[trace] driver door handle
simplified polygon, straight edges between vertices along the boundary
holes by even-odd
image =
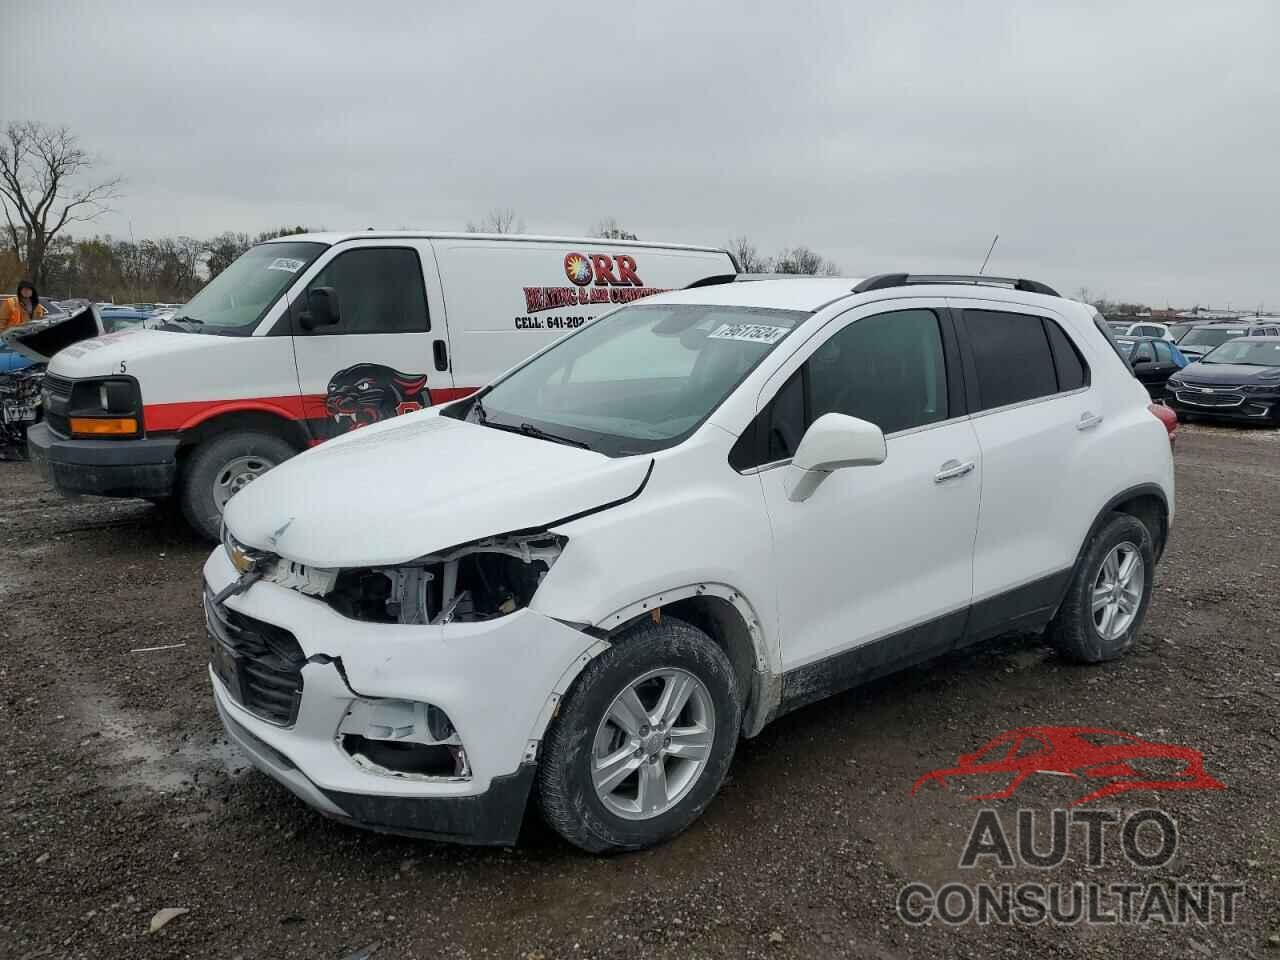
[[[1077,429],[1083,431],[1097,426],[1103,421],[1103,416],[1087,411],[1081,415],[1076,427]]]
[[[945,462],[934,476],[934,483],[941,483],[967,475],[975,469],[974,461],[963,462],[953,459]]]

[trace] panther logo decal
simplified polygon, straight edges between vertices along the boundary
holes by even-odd
[[[382,364],[360,363],[339,371],[329,380],[324,407],[339,434],[432,405],[428,386],[426,374],[405,374]]]

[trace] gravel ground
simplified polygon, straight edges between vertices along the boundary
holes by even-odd
[[[474,850],[374,835],[328,822],[251,769],[221,735],[207,683],[198,571],[208,550],[146,503],[57,499],[20,464],[0,463],[0,805],[0,957],[328,957],[678,957],[1280,957],[1280,551],[1280,433],[1184,426],[1177,446],[1179,517],[1136,651],[1120,662],[1088,669],[1062,663],[1031,637],[1007,638],[798,711],[741,746],[720,797],[691,831],[659,850],[598,859],[568,848],[530,815],[516,850]],[[1128,865],[1113,847],[1091,868],[1074,833],[1070,858],[1059,867],[961,870],[957,863],[978,809],[974,785],[909,793],[915,779],[1015,726],[1080,724],[1113,728],[1203,751],[1207,771],[1227,784],[1225,791],[1134,792],[1089,805],[1122,812],[1159,806],[1180,824],[1180,847],[1172,862],[1153,871]],[[1234,924],[908,926],[894,911],[904,883],[1003,881],[1239,882],[1245,887]],[[988,802],[1011,825],[1018,807],[1047,812],[1082,794],[1078,780],[1036,776],[1008,800]],[[189,910],[150,935],[151,917],[167,906]]]

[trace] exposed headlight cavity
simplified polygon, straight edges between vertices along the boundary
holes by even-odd
[[[504,616],[528,605],[541,582],[562,551],[567,539],[544,532],[523,535],[507,535],[483,539],[442,553],[425,556],[407,565],[343,570],[324,599],[341,614],[361,621],[408,624],[435,624],[484,621]]]

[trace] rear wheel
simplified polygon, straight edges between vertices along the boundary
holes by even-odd
[[[717,792],[735,751],[742,711],[734,671],[726,655],[705,633],[682,621],[666,617],[659,624],[646,620],[593,660],[578,679],[545,737],[538,777],[539,804],[549,825],[575,846],[593,852],[632,850],[657,844],[678,834],[698,817]]]
[[[1046,640],[1065,657],[1081,662],[1095,663],[1117,658],[1131,649],[1150,600],[1154,567],[1154,548],[1151,533],[1143,523],[1132,515],[1118,513],[1112,515],[1095,536],[1078,563],[1063,603],[1048,629]]]
[[[249,483],[297,452],[286,440],[274,435],[253,430],[221,434],[198,446],[186,462],[182,476],[180,497],[183,514],[192,527],[205,538],[217,541],[223,509],[232,496]]]

